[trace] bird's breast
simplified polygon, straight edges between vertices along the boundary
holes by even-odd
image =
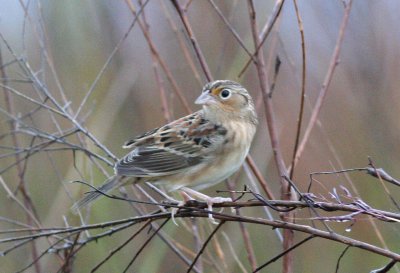
[[[227,130],[226,138],[225,141],[225,145],[222,147],[227,150],[232,149],[249,149],[254,136],[256,131],[255,125],[247,122],[240,121],[233,121],[227,122],[224,126]]]
[[[215,150],[215,152],[206,157],[202,163],[192,168],[190,168],[184,173],[174,176],[174,181],[175,183],[168,185],[169,190],[175,190],[184,186],[199,190],[212,186],[222,181],[230,176],[240,168],[244,161],[249,151],[251,143],[255,133],[256,127],[252,124],[241,122],[232,122],[223,126],[227,128],[227,133],[221,146]]]

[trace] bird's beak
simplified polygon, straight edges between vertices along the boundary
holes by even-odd
[[[208,91],[205,91],[196,99],[195,104],[205,105],[213,103],[215,103],[215,99],[212,97]]]

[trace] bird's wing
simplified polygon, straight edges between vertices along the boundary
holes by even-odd
[[[170,123],[162,127],[155,129],[137,137],[134,139],[125,143],[124,148],[134,149],[121,159],[115,166],[116,173],[120,175],[131,176],[151,177],[168,175],[177,173],[201,163],[206,157],[210,157],[223,143],[226,133],[226,129],[222,126],[211,122],[203,118],[202,110]]]

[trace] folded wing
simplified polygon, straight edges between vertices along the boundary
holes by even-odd
[[[132,140],[127,142],[123,147],[133,149],[133,150],[122,158],[115,166],[115,170],[118,175],[145,177],[157,177],[178,173],[202,163],[204,159],[212,160],[212,157],[223,142],[226,133],[226,129],[203,118],[202,112],[200,111],[177,120],[171,123],[141,135]]]

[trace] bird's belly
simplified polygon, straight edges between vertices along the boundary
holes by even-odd
[[[223,149],[217,152],[210,158],[206,159],[201,163],[195,166],[187,168],[185,171],[159,179],[160,182],[165,185],[168,191],[173,191],[183,187],[187,187],[199,190],[212,186],[227,178],[239,169],[243,163],[249,151],[251,142],[255,133],[255,126],[249,127],[245,124],[241,122],[237,123],[232,122],[231,124],[225,126],[229,128],[226,138],[229,141],[223,145]]]
[[[183,187],[188,187],[196,190],[200,190],[214,185],[224,180],[238,170],[243,163],[250,147],[243,147],[243,149],[237,150],[230,152],[224,152],[224,156],[219,156],[210,162],[205,162],[181,174],[173,175],[164,181],[163,181],[168,191],[173,191]]]

